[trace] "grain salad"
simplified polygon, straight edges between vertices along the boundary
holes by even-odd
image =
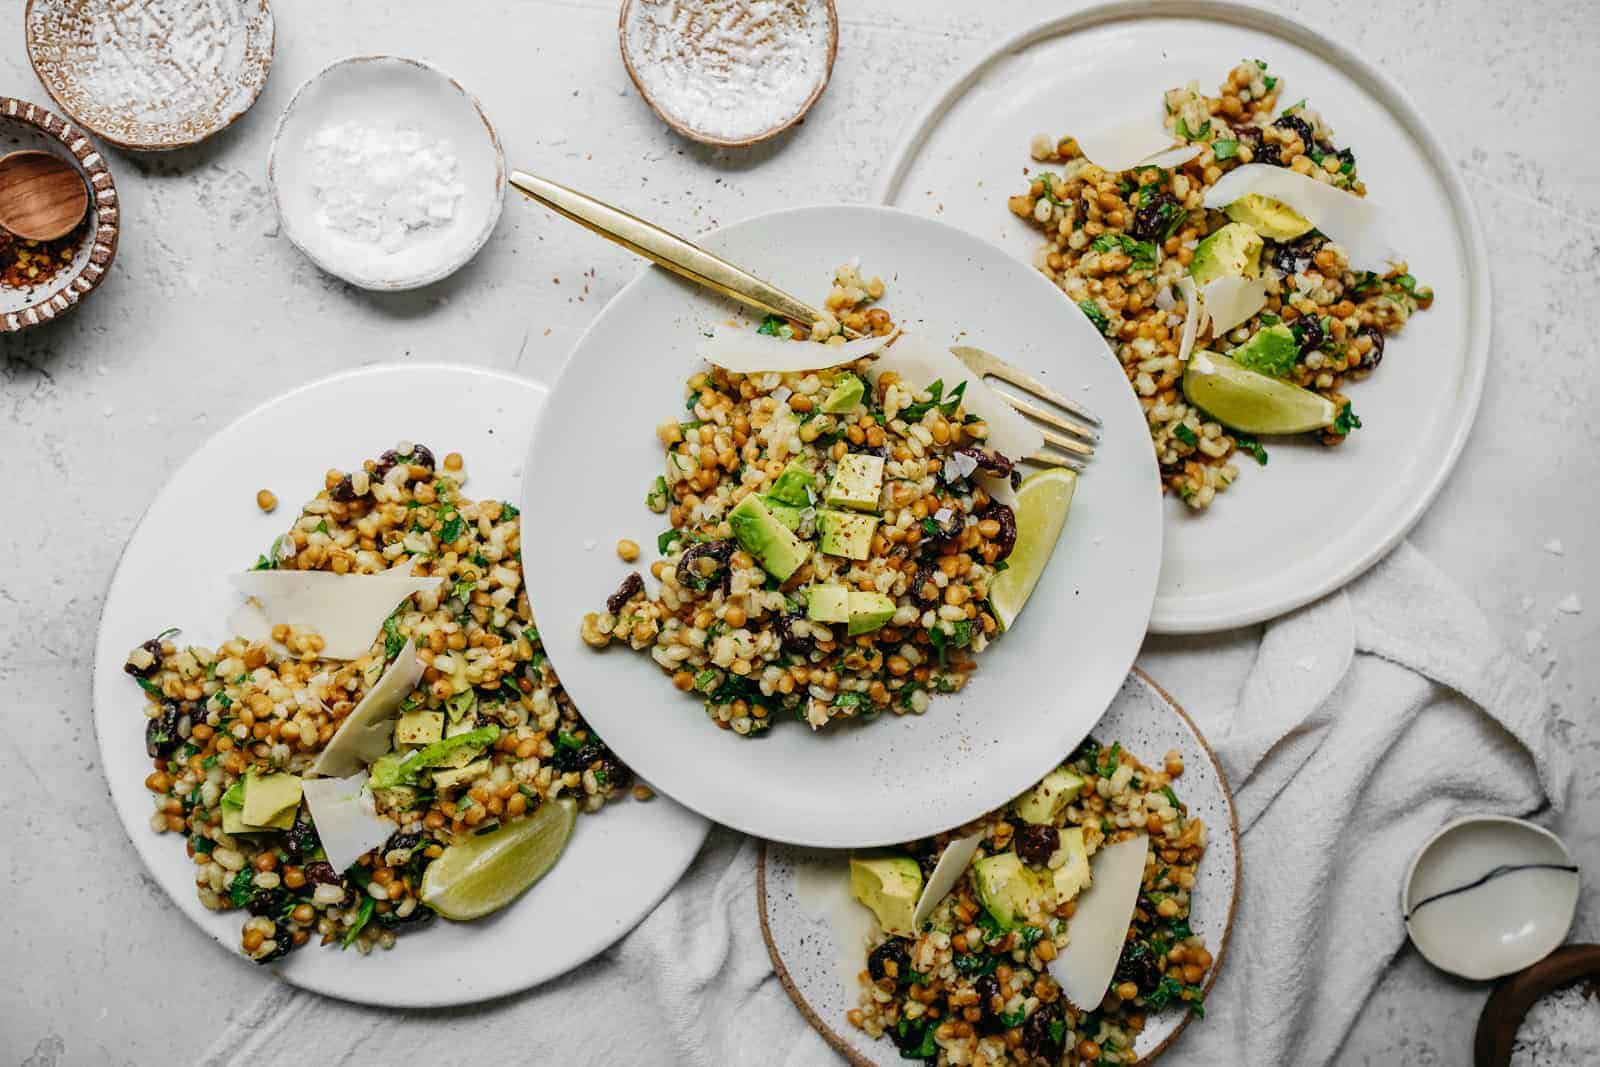
[[[237,637],[214,648],[182,643],[172,629],[134,648],[124,668],[147,694],[145,740],[153,768],[144,782],[154,800],[153,832],[184,836],[200,901],[214,911],[244,910],[241,950],[259,963],[274,960],[311,940],[369,951],[392,947],[398,934],[435,918],[418,897],[424,871],[456,841],[505,827],[560,797],[576,797],[580,811],[593,812],[633,788],[633,775],[589,729],[561,688],[540,643],[521,577],[519,514],[512,504],[463,496],[467,473],[459,453],[437,461],[426,445],[405,443],[349,471],[329,470],[321,490],[255,565],[255,569],[365,575],[399,572],[440,579],[439,586],[407,598],[383,623],[365,654],[349,662],[324,659],[324,637],[300,626],[275,626],[269,640]],[[457,759],[372,792],[374,816],[393,823],[393,835],[343,871],[328,862],[309,805],[296,799],[265,828],[233,824],[253,782],[307,775],[330,739],[409,641],[414,644],[422,675],[399,708],[438,725]],[[396,753],[418,752],[397,730]]]
[[[952,888],[910,936],[874,934],[860,978],[860,1006],[848,1013],[848,1022],[873,1038],[889,1038],[904,1057],[936,1065],[1065,1064],[1132,1064],[1136,1039],[1154,1012],[1184,1010],[1202,1016],[1214,955],[1189,924],[1191,896],[1208,837],[1206,824],[1191,816],[1173,788],[1185,769],[1180,751],[1169,751],[1158,766],[1147,766],[1117,743],[1105,747],[1090,738],[1034,788],[1009,805],[965,827],[897,849],[928,879],[949,842],[975,832],[983,835],[975,857]],[[1080,891],[1088,885],[1088,861],[1114,842],[1149,836],[1149,847],[1132,919],[1104,1000],[1088,1012],[1070,1004],[1049,969],[1072,941]]]
[[[630,573],[604,608],[582,619],[581,638],[597,650],[617,641],[650,655],[679,691],[698,694],[714,725],[747,737],[765,732],[779,718],[796,718],[816,729],[841,721],[926,712],[933,694],[960,691],[999,626],[986,600],[1017,539],[1015,514],[996,497],[1008,494],[1015,472],[1011,459],[985,447],[990,428],[962,403],[966,382],[907,382],[865,358],[820,370],[744,374],[713,366],[688,378],[680,416],[657,426],[666,469],[647,493],[647,506],[668,520],[649,569],[654,592],[639,572]],[[886,338],[895,330],[890,314],[877,305],[884,283],[848,266],[839,268],[826,301],[828,317],[809,332],[802,324],[769,317],[760,330],[801,344],[843,344],[842,328]]]
[[[1229,213],[1205,206],[1206,193],[1231,171],[1251,163],[1280,167],[1360,198],[1367,194],[1351,147],[1337,147],[1332,126],[1303,100],[1286,103],[1285,86],[1261,61],[1244,60],[1231,71],[1214,96],[1203,95],[1197,83],[1165,93],[1166,125],[1174,141],[1198,148],[1198,154],[1178,167],[1140,166],[1124,171],[1106,171],[1087,160],[1074,137],[1036,136],[1030,151],[1035,162],[1051,167],[1031,172],[1026,190],[1010,198],[1008,208],[1046,236],[1033,261],[1084,313],[1113,348],[1146,413],[1164,488],[1194,509],[1204,509],[1238,477],[1237,456],[1241,451],[1265,466],[1269,455],[1258,437],[1231,429],[1186,398],[1180,348],[1186,316],[1196,313],[1177,285],[1192,273],[1198,246],[1231,222]],[[1284,355],[1271,374],[1330,400],[1338,415],[1317,430],[1323,445],[1339,445],[1361,423],[1343,389],[1378,370],[1388,337],[1400,331],[1414,312],[1430,307],[1434,295],[1400,262],[1354,264],[1338,233],[1325,235],[1307,223],[1305,233],[1273,240],[1270,226],[1256,243],[1257,275],[1265,282],[1265,305],[1220,336],[1212,336],[1210,323],[1202,323],[1195,350],[1211,345],[1218,353],[1245,345],[1268,327],[1286,326]]]

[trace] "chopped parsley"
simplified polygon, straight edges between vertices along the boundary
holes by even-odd
[[[229,898],[234,907],[242,907],[247,904],[253,892],[253,884],[254,870],[249,866],[235,874],[228,884],[228,892]]]
[[[930,401],[911,404],[902,410],[899,416],[908,423],[918,422],[931,410],[936,407],[947,417],[953,417],[962,400],[967,383],[963,380],[951,392],[947,398],[944,394],[944,383],[941,379],[934,381],[928,388]]]
[[[1332,432],[1341,435],[1347,435],[1355,429],[1361,428],[1362,424],[1360,417],[1354,413],[1351,404],[1347,402],[1340,410],[1331,427]]]
[[[664,555],[668,554],[674,544],[685,537],[684,533],[677,529],[669,529],[658,535],[657,541],[658,553]]]
[[[1094,769],[1099,777],[1109,777],[1116,771],[1120,764],[1120,742],[1114,742],[1110,748],[1105,751],[1103,758],[1097,758],[1094,765]]]
[[[404,647],[406,639],[404,635],[400,632],[396,615],[392,615],[384,621],[382,629],[385,641],[385,659],[392,659],[397,656]]]
[[[465,522],[458,512],[452,511],[445,520],[440,530],[439,539],[441,544],[446,545],[452,544],[461,538],[465,530]]]
[[[507,520],[519,518],[520,510],[508,502],[502,502],[502,518]]]
[[[757,331],[758,334],[786,339],[792,339],[794,335],[794,330],[787,320],[780,316],[769,314],[764,319]]]
[[[983,953],[966,953],[954,955],[952,963],[957,973],[964,977],[975,977],[992,972],[996,968],[998,962],[996,957]]]
[[[1090,298],[1079,302],[1077,306],[1086,315],[1101,334],[1107,334],[1110,328],[1110,321],[1104,311]]]
[[[353,943],[372,917],[376,902],[372,896],[368,895],[363,897],[356,920],[345,934],[340,947],[347,947]]]
[[[1260,441],[1251,435],[1240,433],[1234,433],[1235,446],[1241,451],[1248,453],[1262,466],[1267,466],[1269,458],[1268,453]]]
[[[1221,161],[1238,157],[1239,148],[1238,141],[1234,139],[1216,140],[1212,146],[1216,160]]]
[[[1177,136],[1187,141],[1204,141],[1210,133],[1212,126],[1212,121],[1208,118],[1201,125],[1198,130],[1191,130],[1183,116],[1179,116],[1176,121],[1174,131]]]
[[[1198,441],[1198,437],[1192,429],[1182,422],[1175,425],[1173,432],[1174,436],[1188,445],[1193,446],[1197,445]]]
[[[1307,100],[1303,97],[1301,100],[1291,105],[1280,114],[1280,118],[1288,116],[1297,111],[1305,107]]]
[[[1062,200],[1055,191],[1054,184],[1057,176],[1049,172],[1040,172],[1038,179],[1043,187],[1043,195],[1046,200],[1054,205],[1065,208],[1069,206],[1066,201]]]
[[[1157,246],[1151,242],[1138,240],[1125,234],[1103,234],[1091,243],[1091,249],[1102,253],[1116,250],[1120,250],[1130,255],[1133,268],[1137,270],[1155,270],[1159,256]],[[1187,214],[1169,205],[1163,205],[1182,214]]]

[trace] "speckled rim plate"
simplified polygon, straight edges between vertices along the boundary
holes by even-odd
[[[1264,469],[1241,457],[1239,481],[1200,516],[1168,499],[1163,567],[1150,627],[1157,633],[1209,632],[1271,619],[1339,588],[1386,555],[1419,520],[1443,486],[1471,431],[1486,375],[1491,316],[1490,274],[1476,211],[1447,150],[1397,81],[1345,44],[1346,36],[1322,32],[1299,19],[1237,0],[1121,0],[1078,6],[1002,41],[974,61],[929,102],[880,172],[874,199],[944,220],[994,242],[1029,264],[1040,242],[1037,231],[1009,214],[1005,199],[1019,189],[1035,133],[1065,133],[1052,118],[1052,100],[1145,84],[1153,95],[1194,78],[1210,89],[1243,57],[1262,58],[1285,80],[1288,99],[1309,98],[1356,153],[1371,196],[1397,207],[1397,246],[1409,255],[1412,272],[1436,289],[1437,301],[1390,342],[1381,371],[1348,392],[1365,425],[1332,455],[1311,441],[1268,440],[1272,462]]]
[[[114,806],[149,873],[179,908],[243,966],[254,966],[237,953],[243,912],[210,913],[196,898],[193,866],[179,836],[151,832],[152,799],[142,782],[152,768],[143,745],[143,696],[121,669],[130,648],[172,624],[185,625],[179,640],[208,645],[226,636],[226,620],[238,600],[226,577],[280,534],[332,465],[353,464],[405,438],[465,455],[468,494],[514,496],[526,442],[547,394],[539,384],[482,368],[436,364],[377,365],[314,382],[275,398],[239,418],[200,447],[158,493],[128,541],[108,589],[97,639],[93,682],[95,731]],[[441,1007],[506,995],[556,977],[609,947],[643,918],[682,876],[710,829],[704,820],[661,796],[646,802],[623,801],[595,816],[582,816],[566,851],[548,875],[505,911],[472,924],[443,922],[400,939],[393,950],[368,957],[310,944],[270,966],[271,973],[295,986],[337,998],[389,1008]],[[283,501],[272,516],[258,512],[253,494],[267,486]]]
[[[116,147],[138,151],[168,151],[196,145],[227,129],[252,108],[266,85],[275,55],[275,20],[269,0],[239,0],[240,6],[253,8],[245,29],[246,43],[237,68],[217,80],[219,97],[206,108],[193,111],[171,122],[148,122],[123,115],[94,99],[78,64],[42,28],[43,21],[50,13],[59,16],[67,9],[82,6],[84,0],[27,0],[24,16],[27,52],[35,73],[58,105],[79,123]]]
[[[1143,416],[1118,365],[1085,318],[1036,273],[968,233],[904,212],[871,205],[820,205],[768,213],[702,235],[704,246],[793,293],[822,294],[840,264],[853,259],[889,286],[883,303],[903,325],[943,342],[985,347],[1064,391],[1089,382],[1103,427],[1095,458],[1079,481],[1069,520],[1034,595],[1012,629],[983,653],[971,682],[961,692],[936,697],[927,713],[841,723],[817,732],[787,716],[760,738],[743,738],[710,722],[699,694],[678,692],[652,658],[622,646],[596,652],[579,638],[582,618],[601,609],[630,570],[647,574],[664,521],[643,503],[665,460],[654,428],[682,412],[686,379],[703,365],[693,352],[703,331],[741,312],[663,269],[649,268],[610,302],[569,356],[529,448],[522,509],[542,520],[524,532],[524,555],[559,563],[529,573],[546,648],[570,695],[624,760],[676,800],[718,822],[760,837],[822,847],[857,847],[916,838],[965,821],[1004,802],[1011,782],[1036,779],[1048,769],[1053,753],[1076,744],[1113,699],[1143,640],[1159,562],[1161,526],[1156,468]],[[648,548],[638,563],[624,564],[614,552],[619,537]],[[939,787],[905,788],[906,773]]]
[[[848,853],[809,850],[769,843],[762,848],[758,869],[757,904],[763,937],[781,983],[804,1017],[830,1046],[856,1067],[894,1067],[905,1062],[888,1039],[874,1041],[845,1021],[846,1011],[858,1006],[853,974],[864,968],[864,944],[854,953],[838,943],[840,935],[813,887],[825,878],[833,894],[827,902],[868,914],[848,898]],[[1225,961],[1238,899],[1240,854],[1237,820],[1230,786],[1207,741],[1180,705],[1141,669],[1132,670],[1114,702],[1092,732],[1105,743],[1116,739],[1146,762],[1157,760],[1171,747],[1182,751],[1186,770],[1175,786],[1193,816],[1206,820],[1208,839],[1192,901],[1191,927],[1211,945],[1215,961],[1203,984],[1208,994]],[[1136,1043],[1140,1064],[1149,1064],[1173,1045],[1193,1017],[1186,1011],[1170,1010],[1152,1017]]]

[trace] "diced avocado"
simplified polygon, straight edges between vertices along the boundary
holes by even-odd
[[[769,503],[775,501],[798,508],[804,508],[812,503],[812,491],[815,480],[814,470],[797,461],[791,461],[780,474],[766,494]]]
[[[760,498],[752,494],[744,498],[729,512],[728,519],[734,535],[742,547],[754,557],[766,571],[780,581],[787,580],[808,558],[809,550],[770,510]]]
[[[404,712],[396,722],[394,741],[396,745],[425,745],[442,740],[445,720],[444,712],[424,710]]]
[[[475,690],[470,688],[447,699],[445,707],[451,724],[455,724],[462,720],[469,713],[476,709],[477,699]]]
[[[391,788],[416,781],[416,776],[422,766],[417,762],[420,755],[420,749],[406,753],[392,752],[374,761],[369,768],[369,780],[374,791]]]
[[[825,501],[829,507],[842,507],[860,511],[877,511],[883,478],[884,462],[882,457],[861,453],[849,453],[840,462],[826,493]]]
[[[1061,831],[1059,846],[1048,862],[1052,871],[1053,907],[1073,899],[1092,882],[1091,868],[1084,840],[1084,832],[1081,826]]]
[[[885,931],[889,933],[909,936],[914,934],[912,919],[922,888],[923,878],[918,864],[911,857],[898,853],[880,853],[850,857],[852,896],[872,911]]]
[[[292,774],[278,773],[260,776],[250,773],[244,777],[244,792],[241,816],[247,826],[262,828],[287,829],[293,826],[302,793],[300,778]]]
[[[1235,222],[1247,225],[1262,237],[1278,241],[1289,241],[1304,235],[1314,227],[1312,223],[1281,201],[1255,193],[1249,193],[1228,205],[1224,210],[1226,215]]]
[[[1006,852],[980,859],[974,865],[974,877],[980,904],[1003,928],[1011,929],[1021,924],[1028,915],[1041,910],[1046,890],[1043,877],[1025,866],[1015,852]]]
[[[892,598],[880,593],[851,590],[848,596],[849,612],[847,634],[853,636],[874,631],[883,627],[896,613],[896,605]]]
[[[1264,246],[1262,238],[1249,227],[1239,223],[1230,223],[1206,237],[1195,248],[1189,271],[1197,285],[1202,286],[1219,277],[1227,276],[1258,277],[1260,272],[1260,256]]]
[[[872,538],[878,523],[877,517],[824,509],[818,512],[817,518],[820,550],[825,553],[856,560],[868,559]]]
[[[786,528],[791,531],[797,531],[801,523],[802,508],[773,499],[770,495],[764,495],[761,499],[774,518]]]
[[[1025,822],[1036,825],[1052,824],[1066,806],[1076,800],[1084,784],[1083,779],[1067,767],[1060,767],[1046,775],[1035,787],[1021,796],[1014,805],[1017,815]]]
[[[436,790],[448,789],[489,773],[491,766],[491,760],[484,758],[467,763],[463,767],[435,770],[432,775],[433,784]]]
[[[417,751],[416,769],[442,767],[461,767],[481,753],[499,738],[502,729],[494,724],[464,732],[431,744]]]
[[[1293,369],[1298,359],[1299,347],[1291,328],[1280,322],[1260,329],[1243,344],[1227,353],[1230,358],[1247,369],[1278,378],[1286,377]]]
[[[829,415],[849,411],[860,403],[865,393],[865,385],[857,375],[847,373],[840,376],[834,387],[822,403],[821,411]]]
[[[222,817],[223,831],[229,835],[254,832],[255,828],[245,825],[242,814],[245,782],[242,778],[225,791],[219,801]]]
[[[846,623],[850,621],[850,612],[849,603],[850,591],[847,586],[836,584],[824,584],[810,587],[807,591],[807,617],[814,621],[826,623]]]
[[[476,730],[476,717],[463,715],[460,719],[452,719],[445,728],[444,739],[449,739]]]
[[[413,786],[396,785],[384,788],[373,788],[372,792],[375,805],[378,809],[388,811],[404,811],[410,809],[416,802],[420,792]]]

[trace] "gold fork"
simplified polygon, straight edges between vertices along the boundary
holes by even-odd
[[[510,183],[525,195],[565,217],[691,281],[757,309],[812,326],[823,320],[824,313],[790,294],[685,239],[625,211],[552,181],[519,170],[511,172]],[[1093,455],[1099,420],[1085,408],[1070,401],[1018,369],[975,347],[959,346],[949,350],[980,379],[992,376],[1074,417],[1067,418],[1002,391],[1001,395],[1015,410],[1044,424],[1040,429],[1048,445],[1061,450],[1061,455],[1046,450],[1024,458],[1035,463],[1083,469],[1083,461]],[[840,324],[846,336],[854,338],[863,335]]]

